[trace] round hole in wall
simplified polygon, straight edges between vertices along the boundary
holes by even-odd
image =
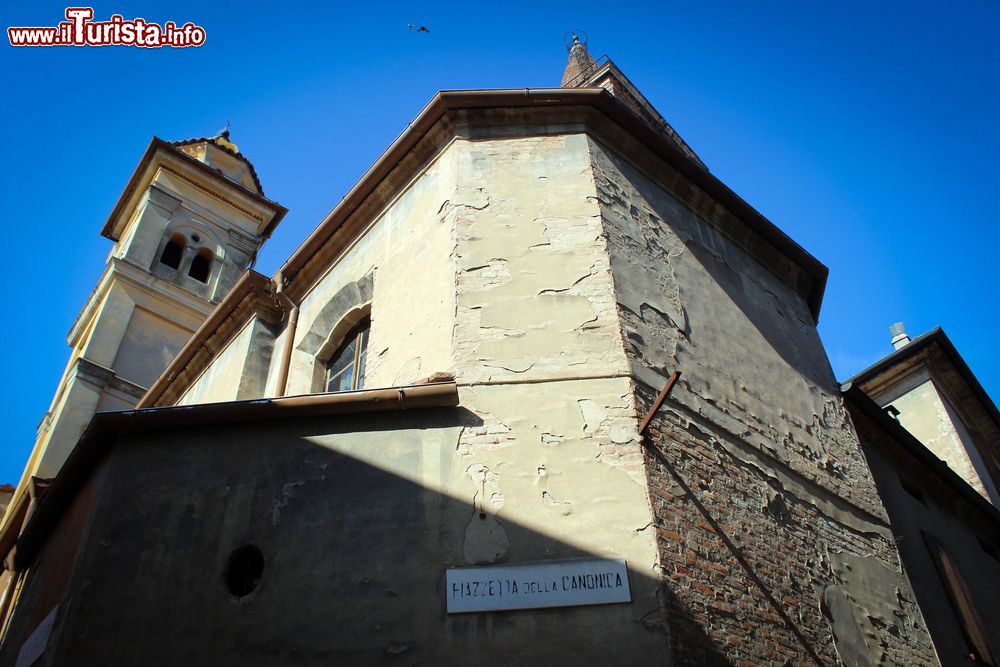
[[[233,596],[240,598],[247,596],[257,588],[262,575],[264,564],[263,554],[257,546],[249,544],[235,550],[230,557],[224,575],[225,586]]]
[[[197,234],[192,234],[191,238],[195,243],[200,242],[200,236]]]

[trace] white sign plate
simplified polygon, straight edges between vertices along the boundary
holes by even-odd
[[[631,601],[626,562],[622,560],[598,559],[560,561],[450,569],[446,571],[447,613],[458,613],[619,603]]]

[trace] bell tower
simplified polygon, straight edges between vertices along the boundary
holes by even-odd
[[[102,275],[68,334],[71,355],[50,407],[39,426],[36,441],[4,521],[25,508],[32,479],[54,477],[96,412],[131,409],[244,271],[253,264],[259,249],[286,212],[285,208],[265,197],[253,166],[230,139],[229,127],[213,137],[167,142],[154,136],[102,229],[102,235],[114,242]]]

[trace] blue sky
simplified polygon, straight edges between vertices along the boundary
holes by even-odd
[[[961,3],[918,2],[588,3],[295,3],[116,2],[94,6],[97,20],[115,13],[159,23],[192,21],[207,30],[206,45],[193,49],[82,48],[16,49],[0,44],[0,137],[6,150],[0,166],[0,199],[6,220],[2,259],[7,269],[8,306],[2,310],[9,372],[2,409],[8,435],[0,452],[0,482],[16,482],[69,354],[64,337],[100,274],[111,245],[98,232],[152,135],[171,140],[210,134],[232,121],[233,139],[255,164],[267,194],[291,210],[262,254],[257,268],[270,275],[439,89],[557,86],[565,63],[564,34],[573,28],[586,30],[593,54],[609,54],[722,180],[831,269],[819,328],[836,374],[842,380],[890,351],[888,325],[902,319],[913,336],[941,324],[992,397],[1000,396],[997,299],[1000,126],[1000,5],[990,0],[967,0]],[[65,4],[6,1],[2,27],[57,24]],[[431,34],[409,33],[407,23],[427,25]]]

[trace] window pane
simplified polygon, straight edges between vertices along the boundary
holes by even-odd
[[[350,390],[353,377],[353,371],[356,341],[352,340],[341,349],[337,356],[332,359],[328,367],[326,389],[326,391],[330,392]]]
[[[349,391],[352,389],[353,373],[353,359],[351,365],[344,369],[338,374],[330,377],[327,386],[327,392],[333,392]]]
[[[326,385],[326,392],[347,391],[364,388],[364,374],[367,356],[366,350],[370,325],[370,321],[366,318],[353,329],[340,348],[327,364]]]
[[[353,364],[355,353],[356,339],[353,339],[347,343],[329,363],[328,368],[328,377],[339,374],[344,369],[348,366]]]

